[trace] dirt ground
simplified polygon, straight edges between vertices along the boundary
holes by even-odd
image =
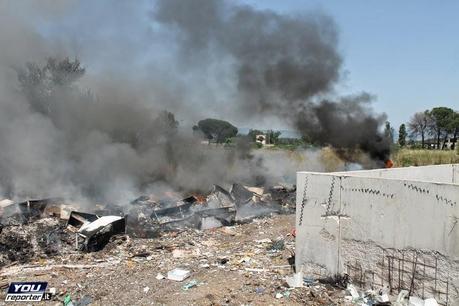
[[[344,304],[344,291],[324,284],[313,283],[309,287],[289,289],[284,278],[293,273],[291,264],[294,250],[294,238],[291,233],[295,223],[293,215],[283,215],[255,220],[251,223],[203,231],[195,230],[188,230],[178,233],[166,233],[157,239],[134,239],[124,236],[117,237],[104,250],[93,253],[77,253],[37,259],[24,264],[12,264],[2,268],[1,275],[2,292],[1,300],[4,301],[7,284],[14,281],[48,281],[48,288],[55,287],[57,292],[53,301],[41,303],[45,305],[62,305],[65,295],[69,294],[74,305],[158,305],[337,305]],[[175,268],[182,268],[191,271],[190,277],[180,282],[167,279],[167,272]],[[165,275],[166,279],[157,279],[158,273]]]

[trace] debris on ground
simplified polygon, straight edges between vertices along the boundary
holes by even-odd
[[[208,304],[231,305],[235,304],[266,305],[272,304],[305,305],[387,305],[407,306],[417,301],[406,293],[395,298],[383,290],[361,290],[344,277],[335,283],[323,282],[294,269],[295,247],[295,236],[290,232],[295,223],[295,216],[291,214],[283,215],[287,208],[279,208],[277,212],[251,219],[249,223],[237,221],[239,209],[244,206],[259,205],[273,200],[273,195],[264,193],[270,188],[261,189],[236,185],[228,192],[217,185],[206,197],[195,195],[179,200],[180,195],[172,195],[165,201],[152,196],[140,198],[129,204],[131,214],[107,207],[99,207],[87,212],[80,212],[78,206],[61,203],[57,201],[32,202],[22,205],[6,202],[2,207],[2,213],[7,206],[7,215],[2,215],[0,231],[0,284],[38,279],[48,282],[53,291],[53,301],[68,305],[130,304],[134,301],[139,304]],[[436,305],[434,299],[421,300],[424,306]]]
[[[229,192],[216,184],[207,195],[193,194],[182,199],[179,194],[169,193],[160,197],[153,195],[140,197],[127,204],[127,208],[97,205],[82,212],[76,203],[70,203],[61,198],[54,198],[38,200],[31,200],[16,203],[6,198],[0,202],[0,267],[16,261],[26,262],[34,257],[51,256],[75,253],[75,250],[89,252],[100,251],[108,244],[126,234],[134,238],[154,238],[167,231],[181,231],[188,228],[195,228],[205,230],[247,222],[259,217],[293,212],[295,188],[279,187],[271,188],[276,195],[274,201],[271,193],[265,193],[265,189],[260,187],[248,187],[238,184],[234,184]],[[282,247],[280,243],[273,247]]]
[[[177,268],[168,272],[167,277],[170,280],[178,281],[180,282],[184,280],[190,276],[190,271],[178,268]]]
[[[73,211],[70,215],[69,219],[67,223],[67,227],[75,228],[75,230],[69,229],[75,231],[76,229],[75,244],[77,249],[88,251],[97,251],[103,249],[110,240],[111,237],[118,234],[126,234],[126,217],[116,216],[100,216],[93,214],[84,213]],[[85,240],[80,244],[80,236]]]
[[[282,239],[278,239],[270,244],[267,249],[271,251],[280,251],[284,249],[284,240]]]
[[[371,306],[387,306],[391,305],[396,306],[437,306],[439,305],[435,299],[433,298],[422,299],[422,298],[415,296],[409,296],[409,290],[401,290],[397,297],[390,296],[388,288],[382,288],[379,290],[359,290],[352,284],[348,284],[346,291],[345,301],[350,305]]]
[[[93,305],[132,305],[134,300],[137,305],[156,304],[178,305],[201,304],[239,305],[243,304],[260,305],[276,304],[280,301],[292,305],[321,305],[332,300],[338,305],[344,301],[344,291],[328,284],[314,283],[314,285],[301,288],[290,288],[285,279],[294,273],[288,261],[294,251],[294,238],[288,233],[296,220],[293,215],[277,215],[277,216],[254,219],[253,222],[206,230],[188,228],[178,231],[164,231],[155,239],[132,238],[128,235],[115,235],[103,249],[97,252],[82,252],[75,249],[74,232],[69,233],[68,251],[59,251],[54,257],[35,253],[25,262],[16,261],[2,267],[1,282],[25,281],[38,278],[49,283],[49,287],[56,288],[54,301],[63,303],[65,297],[68,293],[74,306],[86,296],[91,298]],[[280,239],[284,240],[284,249],[272,251],[269,246]],[[186,275],[171,281],[171,272],[177,269],[184,270]],[[41,219],[36,222],[32,222],[28,226],[41,222],[46,219]],[[283,297],[276,299],[276,293],[280,293]]]
[[[188,290],[192,288],[197,286],[198,285],[198,281],[194,279],[193,279],[182,287],[183,290]]]
[[[159,273],[158,273],[156,277],[157,280],[161,280],[166,278],[163,274]]]
[[[302,272],[297,272],[299,273],[295,273],[291,276],[287,276],[286,279],[286,281],[290,288],[296,288],[303,287],[305,281]]]

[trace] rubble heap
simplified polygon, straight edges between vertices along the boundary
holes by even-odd
[[[155,195],[141,196],[127,205],[119,206],[114,205],[102,207],[96,206],[79,211],[83,208],[59,198],[36,200],[14,203],[10,201],[1,201],[0,210],[0,266],[4,266],[12,262],[26,262],[36,257],[47,258],[58,255],[82,252],[100,251],[110,242],[112,237],[126,234],[131,237],[146,238],[158,237],[163,233],[169,231],[180,231],[187,228],[208,229],[251,221],[255,218],[273,214],[293,213],[295,209],[294,193],[296,189],[279,186],[267,189],[256,187],[247,187],[235,183],[229,191],[217,185],[206,195],[193,194],[183,199],[173,196],[159,198]]]
[[[238,184],[233,184],[229,192],[220,186],[215,184],[207,196],[195,194],[180,200],[174,197],[159,199],[155,196],[142,196],[131,202],[127,210],[128,219],[127,228],[128,233],[135,237],[156,237],[160,232],[190,228],[207,229],[251,221],[255,218],[273,214],[295,213],[295,187],[275,186],[267,189],[256,187],[248,187]]]
[[[30,263],[11,265],[2,269],[0,281],[6,284],[12,281],[38,279],[49,282],[49,287],[55,288],[54,301],[64,301],[68,296],[75,304],[89,301],[95,305],[148,305],[152,304],[173,305],[274,305],[284,303],[290,305],[340,305],[344,303],[346,294],[343,289],[311,280],[303,288],[290,288],[285,279],[294,272],[293,260],[294,240],[291,230],[294,225],[294,215],[278,215],[273,217],[257,218],[249,223],[238,224],[207,230],[189,228],[179,231],[165,231],[157,239],[140,239],[117,235],[113,236],[104,249],[98,252],[77,252],[39,259],[34,257]]]

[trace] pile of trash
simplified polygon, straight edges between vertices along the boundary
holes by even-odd
[[[133,236],[138,237],[151,237],[163,231],[184,229],[189,228],[207,229],[247,222],[257,217],[261,217],[273,214],[295,213],[295,187],[289,188],[282,186],[277,186],[269,188],[266,193],[264,188],[258,187],[248,187],[238,184],[233,184],[229,192],[218,185],[214,185],[212,190],[207,196],[193,195],[181,200],[176,199],[158,200],[153,197],[145,196],[140,197],[132,202],[128,209],[127,215],[138,217],[128,220],[128,228],[131,227]]]
[[[343,295],[339,304],[351,305],[368,306],[440,306],[434,297],[423,299],[416,296],[411,296],[409,290],[402,290],[395,296],[391,296],[389,288],[381,288],[377,290],[371,289],[365,290],[361,290],[352,284],[347,274],[333,281],[327,280],[322,282],[316,279],[304,276],[305,275],[301,271],[286,277],[286,282],[292,291],[295,290],[300,290],[303,288],[309,288],[313,287],[322,291],[324,291],[324,283],[332,283],[335,288],[343,288]],[[334,300],[333,303],[338,301]]]
[[[123,304],[129,305],[133,302],[144,305],[155,303],[171,305],[202,304],[237,305],[258,304],[269,305],[282,304],[305,305],[368,305],[425,306],[436,305],[433,299],[422,299],[407,295],[393,296],[387,289],[364,290],[352,285],[352,280],[345,277],[339,280],[321,280],[294,270],[295,235],[292,229],[295,223],[294,215],[282,215],[255,219],[251,222],[232,225],[203,231],[195,228],[163,232],[157,239],[132,239],[129,235],[115,234],[109,238],[106,246],[99,252],[82,252],[77,249],[90,248],[97,242],[102,244],[110,231],[116,231],[129,217],[112,215],[114,219],[95,214],[71,211],[66,220],[47,215],[31,220],[27,224],[6,226],[2,230],[1,239],[10,238],[14,263],[1,267],[0,286],[21,279],[39,279],[48,282],[53,292],[53,301],[81,305],[84,301],[102,305]],[[47,257],[55,251],[50,243],[46,248],[46,239],[60,243],[60,254]],[[25,263],[20,263],[22,255],[31,258]],[[16,247],[13,236],[22,238]],[[105,229],[92,235],[94,229],[100,227]],[[195,196],[202,204],[204,199]],[[52,235],[50,229],[55,229]]]
[[[82,210],[80,206],[60,198],[33,200],[17,203],[6,200],[0,201],[0,267],[15,261],[24,262],[33,257],[48,257],[58,254],[84,251],[89,252],[102,250],[110,241],[113,236],[126,234],[132,237],[143,238],[154,238],[167,231],[183,230],[187,228],[208,229],[248,222],[255,218],[276,214],[295,213],[295,187],[276,186],[271,188],[249,187],[234,183],[229,192],[216,184],[207,195],[193,194],[181,200],[177,195],[160,198],[153,195],[140,197],[125,205],[96,206]]]
[[[407,290],[401,290],[397,296],[391,299],[388,288],[377,290],[368,290],[359,292],[356,287],[349,283],[346,290],[348,294],[345,298],[346,300],[354,305],[369,306],[386,306],[390,305],[397,306],[437,306],[439,305],[435,299],[436,298],[431,298],[423,299],[419,297],[414,296],[410,296],[409,291]]]

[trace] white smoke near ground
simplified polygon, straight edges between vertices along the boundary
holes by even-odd
[[[299,17],[278,14],[222,1],[198,0],[194,1],[156,1],[153,8],[149,2],[105,1],[40,1],[40,5],[32,1],[0,1],[0,196],[17,199],[59,196],[87,202],[126,203],[141,194],[169,188],[178,191],[205,191],[215,184],[241,183],[260,185],[294,180],[296,170],[326,170],[316,152],[251,151],[244,141],[231,148],[201,145],[191,132],[191,124],[208,117],[222,118],[238,124],[253,125],[266,115],[282,117],[294,111],[301,103],[331,91],[339,76],[341,60],[337,50],[337,33],[335,24],[330,17],[312,13]]]

